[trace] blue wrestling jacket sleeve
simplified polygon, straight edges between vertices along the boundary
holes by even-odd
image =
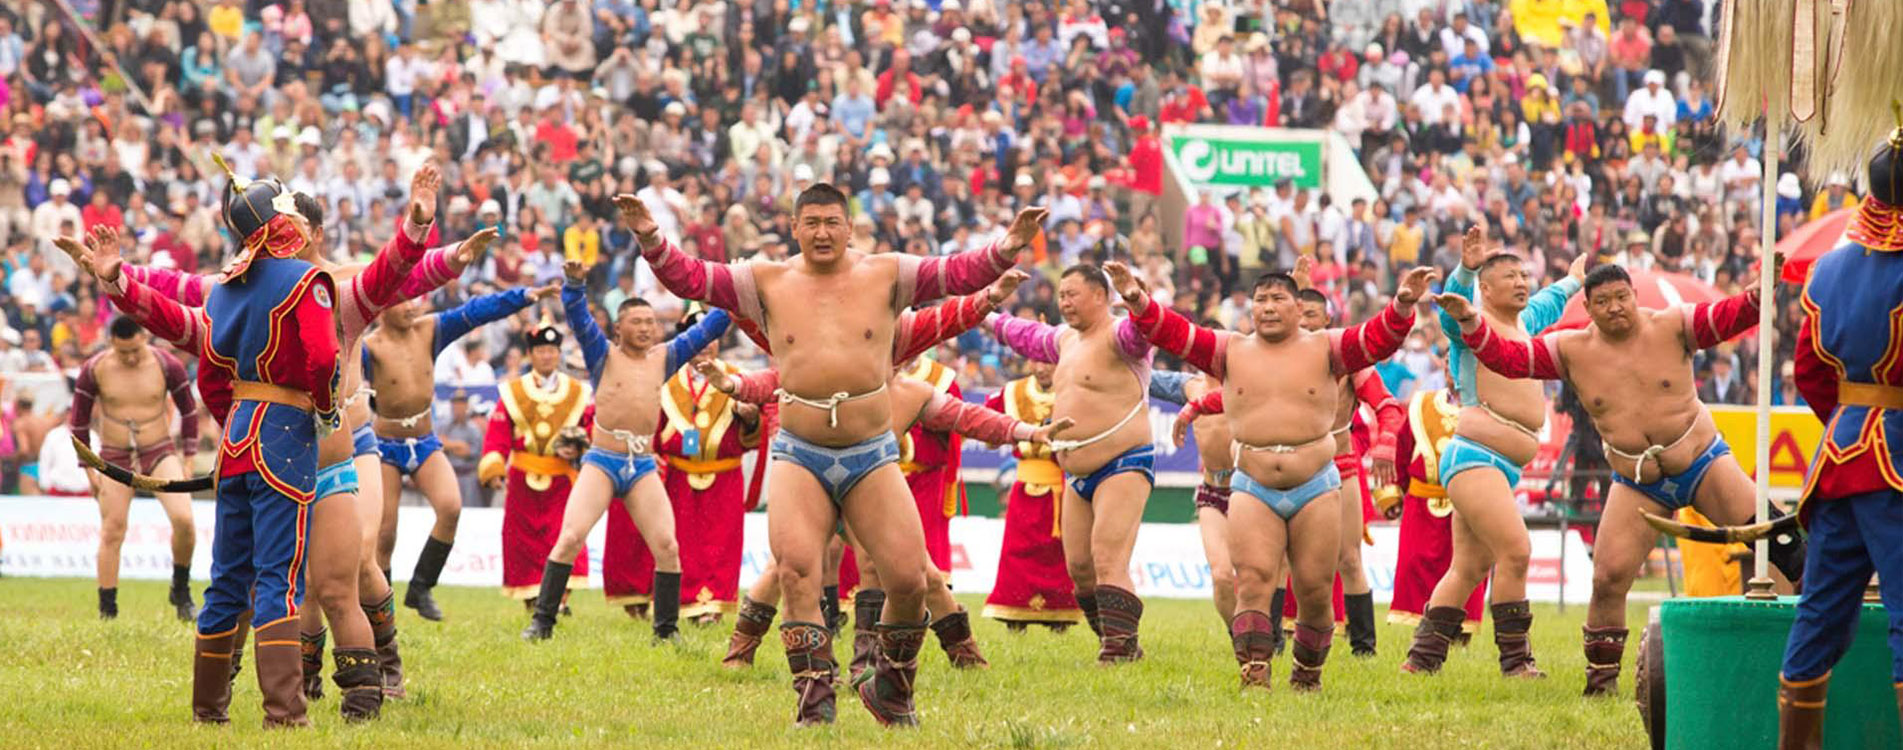
[[[709,344],[724,335],[730,326],[731,316],[724,310],[715,307],[690,327],[667,342],[667,352],[664,367],[664,377],[670,377],[689,360]]]
[[[1152,371],[1148,395],[1152,398],[1180,406],[1184,405],[1186,401],[1185,385],[1194,376],[1185,372],[1156,369]]]
[[[432,358],[440,354],[445,348],[473,330],[488,323],[505,318],[528,306],[531,302],[526,289],[520,288],[474,298],[457,307],[438,315],[431,351]]]
[[[561,299],[569,326],[581,348],[592,384],[598,385],[609,353],[609,344],[588,308],[585,285],[578,282],[565,282],[561,291]]]

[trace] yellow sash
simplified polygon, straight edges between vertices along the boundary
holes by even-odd
[[[694,459],[670,455],[664,457],[670,467],[694,475],[713,475],[738,470],[742,467],[742,461],[740,457],[732,457],[707,460]]]
[[[574,480],[577,472],[574,467],[567,461],[557,457],[521,452],[512,452],[509,461],[511,467],[532,475],[539,475],[547,477],[564,476]]]

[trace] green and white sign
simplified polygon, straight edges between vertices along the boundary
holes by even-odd
[[[1321,141],[1298,140],[1253,140],[1205,137],[1194,135],[1176,135],[1171,138],[1170,147],[1185,177],[1197,184],[1245,187],[1267,187],[1288,178],[1297,189],[1314,189],[1323,187],[1323,145]]]

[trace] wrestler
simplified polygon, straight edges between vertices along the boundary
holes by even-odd
[[[175,356],[149,343],[147,335],[132,317],[118,316],[110,324],[110,347],[84,362],[75,385],[69,423],[73,438],[90,444],[89,431],[97,417],[101,441],[100,455],[109,463],[135,468],[147,477],[185,479],[197,449],[198,425],[196,402],[184,366]],[[120,551],[125,535],[133,488],[99,476],[93,477],[101,515],[97,568],[99,616],[103,619],[116,618]],[[195,534],[189,495],[174,493],[154,493],[170,522],[173,566],[169,601],[180,621],[192,621],[197,616],[189,585]],[[174,443],[172,405],[177,407],[178,436]]]
[[[892,370],[892,343],[897,315],[917,301],[979,291],[1015,264],[1017,254],[1041,230],[1042,209],[1021,212],[1004,238],[980,249],[946,256],[867,255],[849,249],[849,204],[838,188],[822,183],[806,188],[795,200],[793,233],[801,254],[787,261],[723,265],[692,259],[664,238],[644,205],[630,195],[616,198],[659,281],[679,297],[706,301],[758,323],[772,340],[783,379],[781,425],[772,450],[780,459],[768,471],[776,491],[769,515],[771,546],[778,563],[789,613],[781,631],[799,698],[798,724],[828,723],[834,720],[832,634],[818,621],[822,556],[841,515],[884,576],[887,598],[881,614],[879,664],[856,687],[862,701],[881,724],[915,725],[912,692],[926,622],[923,534],[897,461],[897,444],[890,432],[890,403],[881,395]]]
[[[387,568],[396,539],[397,509],[404,477],[410,477],[435,512],[435,523],[422,548],[404,597],[404,604],[426,620],[441,621],[444,615],[431,594],[452,548],[462,503],[455,477],[432,429],[433,365],[438,354],[469,332],[556,294],[559,286],[552,284],[534,289],[514,289],[471,299],[455,309],[428,315],[428,300],[415,298],[392,306],[383,313],[378,327],[363,338],[362,367],[364,380],[370,387],[370,406],[375,414],[373,428],[382,465],[383,500],[378,553],[380,563]]]
[[[212,572],[194,646],[192,711],[197,722],[226,723],[233,671],[232,656],[240,615],[249,608],[258,622],[255,657],[266,727],[308,726],[295,637],[311,511],[316,486],[319,439],[343,427],[337,394],[339,345],[333,305],[334,285],[326,272],[294,257],[309,242],[310,229],[294,209],[294,196],[275,181],[246,181],[228,172],[230,193],[224,200],[222,213],[241,242],[221,281],[211,291],[202,310],[190,315],[182,307],[153,305],[158,296],[120,274],[116,245],[96,247],[95,271],[120,309],[151,311],[147,324],[155,334],[177,341],[201,356],[197,382],[206,407],[225,429],[220,451]],[[373,650],[340,658],[340,666],[376,679]]]
[[[1101,269],[1087,264],[1070,266],[1060,277],[1057,296],[1063,327],[997,314],[988,320],[994,336],[1026,359],[1054,364],[1054,417],[1074,419],[1085,438],[1060,440],[1052,446],[1059,465],[1070,478],[1061,515],[1067,565],[1079,606],[1100,636],[1099,664],[1110,664],[1143,658],[1138,634],[1143,605],[1135,593],[1128,565],[1154,478],[1155,449],[1148,419],[1152,349],[1127,318],[1113,318],[1109,288]]]
[[[1340,542],[1339,471],[1333,461],[1340,378],[1370,367],[1397,351],[1413,323],[1413,306],[1438,274],[1429,267],[1406,272],[1391,304],[1367,322],[1351,328],[1314,332],[1301,330],[1297,282],[1287,274],[1269,273],[1257,280],[1252,301],[1253,335],[1243,336],[1202,327],[1152,301],[1126,265],[1112,262],[1105,267],[1130,309],[1136,332],[1225,384],[1221,397],[1236,401],[1227,414],[1237,460],[1229,519],[1229,541],[1237,572],[1237,611],[1230,626],[1243,686],[1268,688],[1273,646],[1268,606],[1284,553],[1288,559],[1301,612],[1294,635],[1290,685],[1299,690],[1317,690],[1334,633],[1327,602]]]
[[[1006,496],[1004,528],[996,579],[981,614],[1005,623],[1012,632],[1022,632],[1028,624],[1045,625],[1060,633],[1084,617],[1076,603],[1063,554],[1060,517],[1065,475],[1052,458],[1048,445],[1017,441],[1012,445],[1017,459],[1016,477]],[[1028,376],[1010,382],[987,398],[986,407],[1017,420],[1036,425],[1048,423],[1055,402],[1052,387],[1053,364],[1032,361]]]
[[[1229,549],[1227,517],[1231,495],[1230,484],[1235,465],[1228,422],[1223,414],[1202,414],[1195,404],[1211,393],[1220,393],[1221,382],[1203,373],[1199,373],[1185,385],[1185,401],[1183,409],[1178,412],[1172,432],[1173,441],[1180,448],[1188,431],[1193,429],[1196,435],[1202,478],[1194,497],[1195,512],[1206,559],[1210,568],[1214,605],[1225,626],[1233,620],[1236,604],[1236,569]],[[1271,602],[1270,612],[1277,625],[1271,629],[1275,634],[1279,652],[1281,607]],[[1218,329],[1213,321],[1204,321],[1207,328]]]
[[[1745,292],[1721,300],[1658,310],[1639,309],[1630,277],[1621,265],[1600,265],[1588,275],[1583,288],[1592,325],[1582,330],[1548,333],[1527,341],[1503,337],[1459,295],[1441,295],[1441,309],[1459,323],[1466,344],[1489,370],[1503,377],[1564,380],[1576,391],[1604,442],[1614,481],[1595,537],[1593,589],[1584,630],[1587,696],[1615,694],[1625,645],[1627,593],[1658,536],[1638,511],[1665,516],[1689,506],[1720,524],[1748,523],[1754,516],[1754,480],[1741,468],[1696,393],[1692,357],[1697,351],[1718,345],[1758,325],[1757,281],[1747,282]],[[1771,559],[1791,581],[1802,578],[1801,545],[1789,534],[1787,543],[1773,544]]]
[[[1528,637],[1533,614],[1524,594],[1532,546],[1513,493],[1523,468],[1535,456],[1547,407],[1540,384],[1509,380],[1481,365],[1461,339],[1457,324],[1443,312],[1440,323],[1450,339],[1449,372],[1463,407],[1453,439],[1441,454],[1439,474],[1454,508],[1453,561],[1429,600],[1428,611],[1416,630],[1402,671],[1413,673],[1437,673],[1445,659],[1450,643],[1462,633],[1462,603],[1491,570],[1491,610],[1502,675],[1513,677],[1541,678]],[[1507,252],[1490,253],[1484,229],[1476,225],[1463,237],[1461,263],[1447,282],[1445,292],[1465,298],[1480,297],[1482,312],[1502,334],[1522,341],[1558,321],[1568,300],[1581,286],[1588,253],[1573,261],[1569,276],[1533,293],[1533,280],[1523,260]]]
[[[994,444],[1016,441],[1048,446],[1053,436],[1072,426],[1067,418],[1042,425],[1032,425],[950,395],[921,380],[899,372],[888,383],[893,416],[892,434],[902,436],[918,425],[937,432],[962,436]],[[932,624],[954,668],[981,668],[987,666],[972,637],[966,612],[952,597],[943,573],[934,566],[927,569],[927,603],[931,611],[943,613]],[[700,371],[718,389],[745,403],[762,404],[774,399],[780,376],[776,370],[734,375],[705,364]],[[874,665],[874,641],[862,627],[855,643],[852,679]],[[736,643],[745,653],[731,653],[723,662],[733,667],[751,663],[752,649],[758,647],[758,636],[743,642],[736,631]],[[877,566],[868,563],[861,571],[868,591],[882,591]],[[772,612],[764,612],[770,622]]]
[[[547,559],[530,625],[521,635],[528,641],[549,639],[574,562],[587,535],[614,499],[620,499],[656,561],[652,628],[656,642],[676,640],[680,599],[681,565],[671,504],[656,471],[658,465],[650,445],[660,417],[662,388],[680,367],[726,332],[730,321],[725,311],[713,311],[679,335],[662,342],[652,307],[643,299],[629,298],[616,309],[616,342],[612,349],[588,308],[585,286],[586,267],[574,259],[564,265],[563,303],[569,325],[581,347],[597,396],[590,443],[563,513],[561,530]]]
[[[433,165],[425,165],[411,180],[412,207],[398,221],[403,247],[387,246],[392,252],[376,274],[364,274],[373,264],[336,265],[318,249],[325,247],[323,202],[305,194],[295,196],[296,209],[310,227],[312,240],[297,257],[331,273],[338,284],[338,317],[350,341],[344,352],[342,393],[347,393],[344,418],[350,434],[357,489],[353,494],[340,491],[344,469],[331,460],[320,473],[320,484],[332,485],[332,494],[347,500],[318,504],[313,512],[313,543],[324,549],[342,549],[347,542],[327,540],[325,535],[343,532],[327,520],[344,505],[354,505],[359,531],[356,595],[373,634],[385,696],[400,698],[406,694],[395,622],[393,594],[387,572],[380,565],[376,555],[382,520],[381,473],[361,369],[361,348],[355,344],[364,328],[385,308],[398,301],[422,296],[456,277],[484,251],[495,233],[480,232],[457,244],[428,250],[413,266],[405,255],[435,237],[435,226],[414,224],[413,215],[433,215],[438,175]],[[124,274],[185,306],[201,306],[215,278],[144,266],[123,266]],[[322,663],[316,659],[324,639],[323,618],[332,614],[319,606],[301,614],[300,637],[305,648],[306,692],[313,700]],[[311,589],[321,602],[331,597],[331,567],[312,572]],[[392,297],[388,284],[395,277],[401,284]],[[400,276],[397,265],[408,268],[408,276]],[[335,444],[321,451],[334,457]],[[326,555],[322,563],[335,562],[339,557]],[[419,208],[418,195],[429,206]]]
[[[1898,447],[1899,431],[1903,431],[1903,370],[1895,366],[1903,345],[1895,327],[1895,311],[1903,306],[1903,178],[1903,122],[1868,164],[1869,193],[1845,233],[1845,243],[1815,261],[1800,301],[1804,310],[1795,349],[1796,383],[1802,396],[1826,426],[1809,473],[1798,515],[1809,529],[1806,578],[1783,660],[1778,701],[1780,750],[1819,748],[1831,672],[1858,631],[1863,589],[1874,571],[1884,583],[1880,591],[1889,619],[1889,642],[1899,710],[1903,712],[1903,588],[1892,584],[1903,576],[1903,450]]]
[[[905,362],[978,325],[996,307],[1009,299],[1028,274],[1013,268],[980,293],[957,297],[939,305],[900,313],[893,338],[893,361]],[[753,654],[778,611],[773,604],[781,599],[777,565],[771,561],[743,600],[723,666],[735,668],[751,665]],[[969,617],[951,596],[945,573],[933,565],[927,569],[927,609],[947,614],[933,621],[932,627],[954,666],[963,668],[987,666],[969,630]],[[885,591],[880,589],[875,567],[868,561],[862,570],[867,574],[851,597],[855,610],[854,656],[850,674],[856,678],[870,663],[878,642],[877,624],[885,601]],[[829,542],[823,561],[822,581],[832,581],[823,588],[836,591],[844,549],[837,536]],[[738,327],[768,354],[772,353],[771,343],[757,325],[743,318]],[[905,434],[920,423],[915,414],[899,411],[895,415],[907,415],[903,421],[894,423],[895,434]],[[833,611],[826,611],[829,632],[836,634],[842,617]],[[776,411],[777,404],[769,403],[767,411]],[[822,611],[828,607],[822,595]]]

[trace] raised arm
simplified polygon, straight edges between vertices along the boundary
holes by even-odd
[[[407,213],[396,232],[363,270],[346,281],[340,298],[347,307],[340,308],[340,318],[345,326],[346,336],[353,336],[362,331],[385,309],[407,298],[400,294],[409,274],[426,251],[421,239],[428,235],[430,226],[416,224]]]
[[[459,276],[460,272],[452,262],[468,241],[456,245],[439,247],[426,251],[404,280],[397,294],[399,300],[413,299],[424,296]]]
[[[1514,340],[1497,334],[1467,301],[1453,295],[1443,294],[1439,298],[1443,313],[1458,321],[1465,343],[1484,366],[1503,377],[1519,379],[1564,379],[1564,369],[1558,353],[1557,339],[1567,332],[1545,334],[1528,341]]]
[[[156,348],[152,350],[159,360],[164,375],[166,387],[180,417],[179,436],[181,452],[187,459],[188,466],[198,447],[199,421],[197,417],[197,403],[193,391],[192,383],[182,362],[172,354]]]
[[[730,326],[731,318],[727,311],[716,308],[710,311],[687,330],[670,339],[666,344],[667,349],[664,367],[664,377],[670,377],[684,364],[709,344],[724,335]]]
[[[609,348],[606,338],[588,307],[585,286],[578,273],[569,276],[561,288],[561,299],[568,325],[581,348],[591,379],[598,379],[606,362]],[[572,263],[575,267],[579,271],[579,263]]]
[[[903,310],[917,302],[940,298],[945,296],[978,292],[997,280],[1014,266],[1020,251],[1034,240],[1042,230],[1047,209],[1034,208],[1020,211],[1005,235],[981,248],[945,256],[926,257],[907,255],[896,255],[899,266],[897,306]]]
[[[994,445],[1033,439],[1038,427],[1017,420],[979,404],[969,403],[947,393],[939,392],[934,394],[921,411],[919,422],[927,431],[956,434]]]
[[[1427,267],[1416,267],[1405,274],[1390,304],[1370,319],[1350,328],[1330,330],[1331,364],[1338,376],[1365,369],[1385,360],[1399,350],[1414,323],[1414,305],[1428,290],[1429,286],[1438,275],[1438,271]]]
[[[154,335],[171,342],[185,351],[200,352],[209,335],[210,325],[202,307],[187,307],[138,282],[128,274],[120,273],[116,278],[102,281],[102,286],[116,308],[133,318]]]
[[[164,269],[126,264],[121,268],[121,272],[167,298],[189,307],[202,307],[214,282],[210,276],[183,273],[174,269]]]
[[[671,241],[660,234],[657,224],[643,203],[633,195],[621,194],[614,199],[624,219],[635,234],[643,256],[664,288],[683,299],[702,301],[755,321],[765,320],[756,287],[751,265],[714,263],[689,256]]]
[[[1059,356],[1059,328],[1034,321],[994,313],[985,318],[994,338],[1021,356],[1033,361],[1056,364]]]
[[[438,314],[431,352],[432,359],[454,342],[478,327],[507,317],[527,307],[551,290],[545,288],[536,290],[537,294],[532,296],[529,289],[519,288],[473,298],[458,307]]]
[[[1752,282],[1745,291],[1716,302],[1704,302],[1679,307],[1683,315],[1684,337],[1688,352],[1710,348],[1746,332],[1759,323],[1758,284]]]
[[[1537,335],[1559,321],[1563,315],[1569,299],[1582,288],[1581,280],[1570,275],[1560,280],[1548,285],[1529,297],[1527,305],[1519,315],[1520,326],[1530,335]],[[1584,259],[1588,255],[1582,254],[1579,258]]]
[[[1124,299],[1131,312],[1127,320],[1130,330],[1152,345],[1176,356],[1220,381],[1225,377],[1226,350],[1230,333],[1198,326],[1177,312],[1155,303],[1127,267],[1119,262],[1110,262],[1104,267],[1116,290]],[[1119,342],[1122,347],[1124,322],[1119,322]]]
[[[941,342],[959,335],[982,324],[988,315],[1013,294],[1020,283],[1029,277],[1024,271],[1010,270],[982,292],[955,297],[940,305],[901,312],[894,338],[893,363],[905,362],[929,350]]]

